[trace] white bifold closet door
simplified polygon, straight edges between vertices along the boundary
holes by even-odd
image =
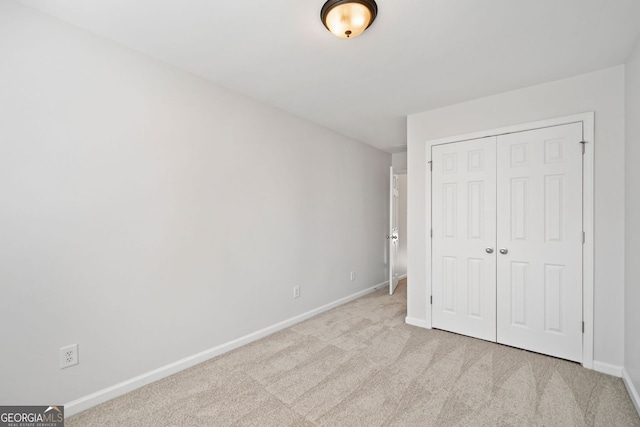
[[[494,250],[496,237],[496,137],[434,146],[432,153],[433,187],[432,194],[433,248],[432,277],[432,295],[433,299],[432,320],[434,327],[491,341],[496,341],[496,263]]]
[[[497,221],[499,225],[497,236],[498,249],[497,258],[497,332],[498,342],[574,361],[582,361],[582,246],[583,242],[582,207],[582,122],[501,136],[497,142],[498,200]],[[499,253],[501,248],[508,250],[506,254]]]
[[[432,147],[432,269],[433,296],[432,321],[434,327],[576,361],[582,361],[582,162],[582,122],[493,137],[436,146]]]

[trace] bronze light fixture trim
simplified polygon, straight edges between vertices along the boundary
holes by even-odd
[[[342,38],[352,38],[356,37],[366,30],[373,22],[377,15],[377,3],[373,0],[328,0],[323,6],[321,10],[321,19],[326,28],[336,36]]]

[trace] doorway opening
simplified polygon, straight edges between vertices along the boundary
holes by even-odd
[[[389,247],[389,289],[390,295],[393,295],[398,285],[402,284],[406,285],[407,277],[407,176],[406,169],[400,170],[395,170],[391,166],[390,173],[390,220],[388,237]]]

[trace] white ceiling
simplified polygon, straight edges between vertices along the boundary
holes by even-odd
[[[338,39],[325,29],[319,18],[323,0],[22,0],[26,4],[95,33],[361,141],[390,152],[403,151],[406,143],[406,115],[467,100],[575,75],[624,63],[640,32],[640,0],[377,0],[379,8],[378,18],[362,36],[350,40]]]

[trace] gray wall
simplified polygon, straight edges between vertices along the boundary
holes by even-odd
[[[396,153],[392,154],[392,165],[394,169],[394,171],[398,172],[401,171],[406,171],[407,169],[407,152],[402,152],[400,153]]]
[[[640,398],[638,394],[640,390],[640,263],[638,258],[640,254],[640,108],[640,38],[633,53],[626,66],[626,169],[626,210],[625,257],[626,261],[625,282],[625,370],[634,387],[637,408],[640,412]]]
[[[65,403],[219,345],[384,282],[390,155],[255,101],[12,2],[0,1],[0,340],[2,348],[0,403],[7,404]],[[80,365],[62,371],[58,366],[59,347],[79,343]],[[292,299],[292,286],[301,285],[301,298]],[[356,281],[349,281],[349,271],[356,271]]]

